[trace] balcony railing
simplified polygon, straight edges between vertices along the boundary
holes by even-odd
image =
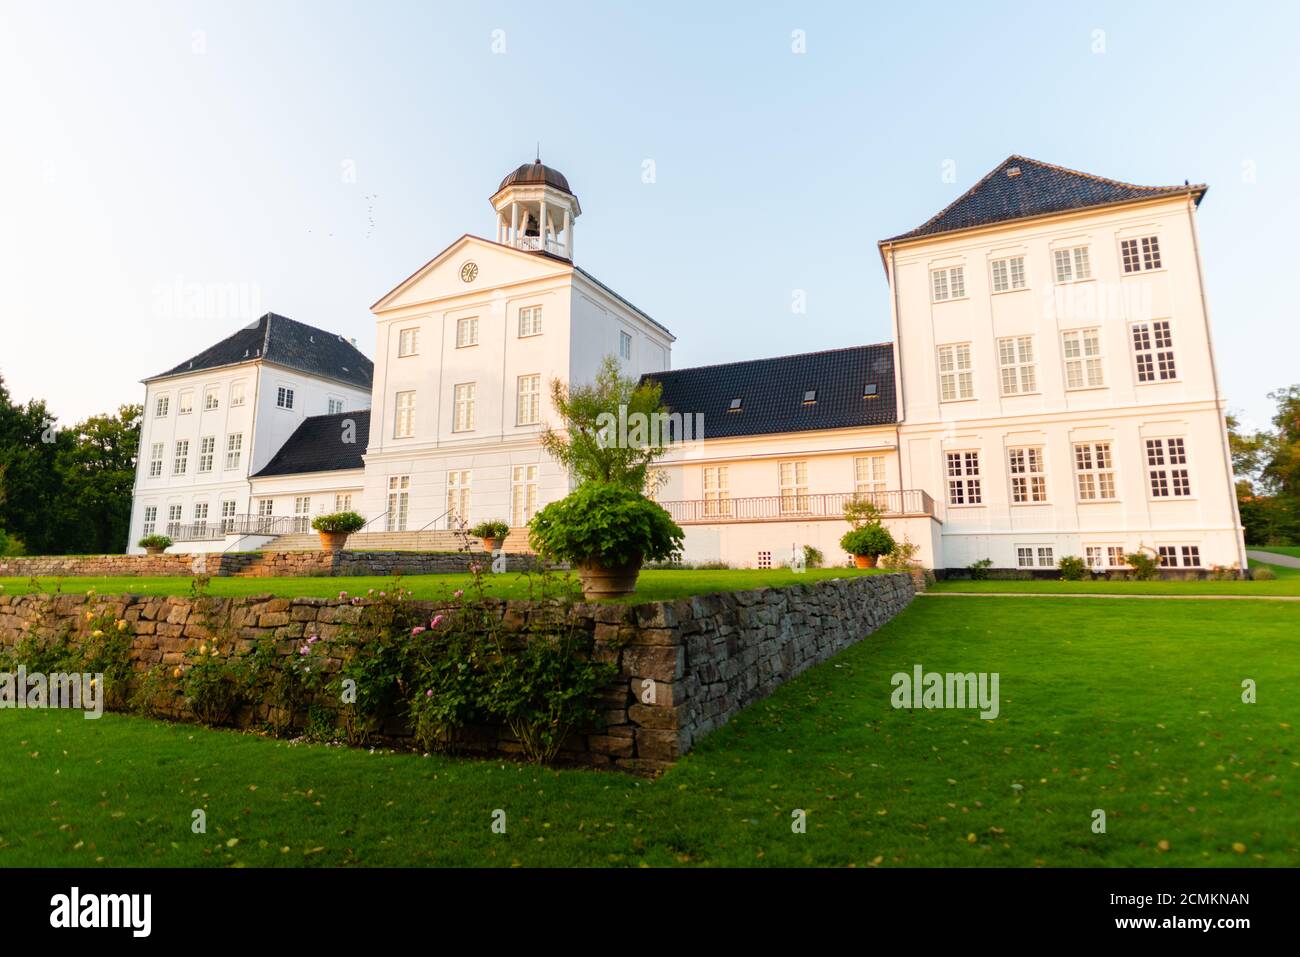
[[[934,516],[933,498],[924,490],[897,490],[871,493],[793,493],[785,495],[664,501],[660,503],[678,524],[721,524],[737,522],[812,520],[843,518],[845,505],[856,499],[870,500],[880,508],[884,517]]]

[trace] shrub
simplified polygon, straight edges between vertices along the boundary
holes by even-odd
[[[1126,562],[1132,570],[1132,579],[1140,581],[1147,581],[1152,580],[1157,576],[1159,567],[1158,559],[1149,552],[1139,550],[1125,556]]]
[[[233,717],[248,684],[247,667],[241,659],[231,654],[223,654],[214,641],[210,646],[206,641],[197,648],[184,652],[188,663],[180,669],[179,678],[186,705],[200,722],[212,726],[228,723]]]
[[[896,542],[893,548],[887,554],[882,557],[880,562],[881,566],[889,570],[900,571],[908,571],[915,567],[917,563],[915,557],[920,547],[905,538],[903,542]]]
[[[482,522],[470,529],[470,535],[480,539],[503,539],[510,533],[510,526],[507,522],[500,520],[491,520]]]
[[[1271,568],[1264,566],[1251,569],[1251,579],[1258,581],[1269,581],[1276,580],[1277,575]]]
[[[887,529],[878,524],[871,524],[851,530],[841,537],[840,542],[845,551],[857,556],[878,556],[886,554],[895,547],[895,541]]]
[[[852,498],[844,505],[844,519],[855,529],[860,529],[870,525],[879,525],[883,514],[882,510],[870,499],[862,498]]]
[[[21,541],[16,537],[0,529],[0,557],[19,556],[24,554],[24,547]]]
[[[367,524],[363,516],[353,511],[343,511],[316,516],[312,521],[311,525],[313,529],[319,532],[351,534],[360,530]]]
[[[1061,579],[1067,581],[1081,581],[1088,577],[1088,570],[1083,559],[1073,555],[1062,556],[1058,563]]]
[[[803,550],[804,564],[805,568],[819,568],[823,566],[824,562],[824,556],[820,549],[810,545],[804,545]]]
[[[168,536],[160,534],[152,534],[141,538],[137,543],[138,547],[145,548],[158,548],[165,549],[173,544],[173,540]]]
[[[541,555],[555,560],[613,568],[644,560],[654,561],[666,559],[682,547],[683,532],[664,508],[622,484],[587,482],[563,499],[548,505],[537,513],[530,524],[530,543]]]
[[[989,576],[989,571],[993,563],[991,558],[986,558],[975,561],[966,567],[972,580],[986,580]]]

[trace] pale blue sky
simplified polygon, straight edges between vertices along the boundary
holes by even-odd
[[[0,371],[17,397],[44,396],[65,422],[142,397],[138,379],[179,362],[252,318],[169,301],[178,283],[243,292],[231,306],[271,310],[354,337],[369,355],[375,347],[369,305],[461,233],[493,234],[488,194],[541,140],[543,160],[565,172],[584,205],[575,243],[579,263],[676,332],[675,367],[889,339],[888,296],[874,241],[920,224],[1011,152],[1142,184],[1210,183],[1199,221],[1218,356],[1230,404],[1261,425],[1271,412],[1265,392],[1300,381],[1293,256],[1300,118],[1300,18],[1294,5],[1108,3],[868,4],[161,2],[5,2],[0,8]],[[808,315],[791,314],[793,290],[807,291]],[[791,32],[805,30],[807,53],[791,53]],[[956,183],[940,179],[946,159],[956,162]],[[644,160],[655,161],[656,182],[642,182]],[[496,31],[504,31],[505,53],[492,51]]]

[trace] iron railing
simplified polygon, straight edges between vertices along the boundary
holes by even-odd
[[[660,503],[678,524],[720,524],[740,522],[843,518],[845,505],[854,500],[870,500],[879,507],[885,517],[920,515],[934,516],[933,498],[923,490],[896,490],[870,493],[794,493],[772,496],[718,498],[664,501]]]

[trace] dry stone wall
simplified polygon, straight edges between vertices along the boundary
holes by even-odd
[[[566,761],[643,772],[661,771],[690,750],[695,742],[803,671],[875,632],[912,602],[915,585],[908,574],[885,574],[636,605],[576,604],[569,610],[579,631],[589,635],[597,658],[617,663],[620,675],[602,694],[604,726],[573,737],[561,757]],[[304,637],[317,635],[328,649],[341,632],[361,619],[365,606],[342,600],[253,596],[229,599],[144,596],[0,595],[0,646],[11,646],[30,633],[55,634],[62,628],[80,636],[91,618],[109,615],[128,623],[133,667],[141,674],[156,665],[181,665],[185,651],[215,637],[232,645],[225,653],[248,654],[263,637],[278,639],[280,654],[292,655]],[[467,749],[487,753],[516,754],[521,748],[503,728],[480,728],[467,735]],[[510,631],[526,634],[537,607],[532,602],[500,600],[493,609]],[[249,724],[267,720],[266,706],[246,709],[236,723]],[[178,697],[172,716],[189,719]],[[432,614],[441,609],[433,603],[414,603]],[[340,659],[327,656],[326,668],[338,668]],[[405,728],[384,729],[400,737]]]

